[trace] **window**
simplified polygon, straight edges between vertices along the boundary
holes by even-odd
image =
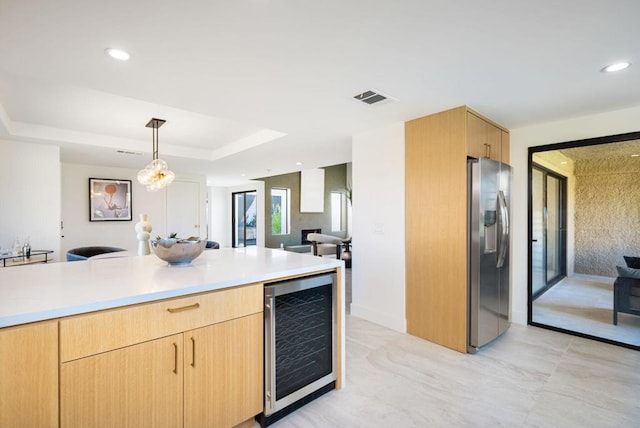
[[[343,198],[343,194],[338,192],[331,192],[331,231],[341,231],[342,229]]]
[[[289,221],[290,215],[290,189],[282,188],[271,188],[271,211],[272,235],[283,235],[289,233],[290,225]]]

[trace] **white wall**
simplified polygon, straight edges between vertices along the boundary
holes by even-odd
[[[405,307],[405,228],[404,122],[398,122],[385,127],[353,135],[352,146],[353,218],[353,237],[352,298],[351,313],[355,315],[402,332],[406,332]]]
[[[166,236],[166,189],[162,189],[156,192],[150,192],[137,182],[137,174],[138,170],[90,165],[62,163],[62,220],[64,225],[61,251],[64,255],[68,249],[85,246],[99,245],[120,247],[133,251],[137,251],[137,241],[134,226],[139,220],[139,214],[146,213],[153,228],[151,236]],[[89,222],[89,209],[88,182],[89,178],[127,179],[132,181],[132,221]],[[194,181],[200,183],[200,222],[201,226],[200,233],[203,238],[206,233],[206,180],[204,176],[198,176],[178,175],[175,180]]]
[[[211,239],[220,243],[220,247],[232,247],[232,194],[235,192],[250,191],[255,190],[257,193],[257,210],[258,216],[265,212],[265,193],[263,181],[253,181],[249,183],[232,187],[209,187],[209,200]],[[265,247],[265,224],[264,219],[258,218],[256,223],[257,229],[256,245]]]
[[[209,222],[210,226],[209,239],[218,242],[221,247],[231,247],[231,235],[230,231],[231,225],[226,223],[231,211],[231,197],[225,187],[209,187],[208,191],[209,197]]]
[[[352,314],[400,331],[406,331],[405,313],[404,150],[404,123],[396,123],[386,127],[357,134],[353,138],[353,235],[354,239],[352,280],[353,292]],[[528,147],[636,131],[640,131],[640,107],[627,109],[519,128],[511,130],[511,162],[513,169],[512,222],[512,321],[521,324],[527,324],[527,271]]]
[[[54,249],[53,260],[60,260],[60,201],[61,196],[59,148],[51,145],[12,142],[0,140],[0,248],[5,249],[10,248],[17,237],[22,244],[25,238],[29,237],[32,249]]]
[[[527,253],[528,249],[527,224],[528,200],[527,202],[528,182],[527,164],[528,156],[528,147],[545,145],[596,137],[640,131],[640,106],[627,109],[540,124],[511,130],[511,163],[514,168],[513,187],[513,207],[512,288],[513,295],[512,320],[517,323],[526,324],[527,320]]]

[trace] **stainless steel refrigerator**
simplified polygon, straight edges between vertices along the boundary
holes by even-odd
[[[508,329],[510,308],[509,253],[510,218],[511,166],[486,158],[468,159],[468,234],[469,238],[468,249],[469,321],[468,352],[474,353],[481,347],[499,336]]]

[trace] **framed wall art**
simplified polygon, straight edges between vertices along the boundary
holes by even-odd
[[[132,185],[131,180],[104,179],[98,178],[89,178],[89,221],[132,221],[131,199]]]

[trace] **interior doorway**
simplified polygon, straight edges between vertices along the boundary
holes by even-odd
[[[567,223],[566,217],[567,209],[567,191],[566,178],[535,163],[532,167],[532,238],[531,242],[532,254],[532,296],[534,300],[552,287],[567,275],[566,251],[567,241],[566,231]]]
[[[256,245],[257,231],[257,191],[254,190],[250,191],[236,192],[232,194],[232,246],[235,248]]]
[[[202,237],[201,233],[200,216],[200,182],[175,180],[172,184],[166,188],[166,234],[176,233],[178,237]]]

